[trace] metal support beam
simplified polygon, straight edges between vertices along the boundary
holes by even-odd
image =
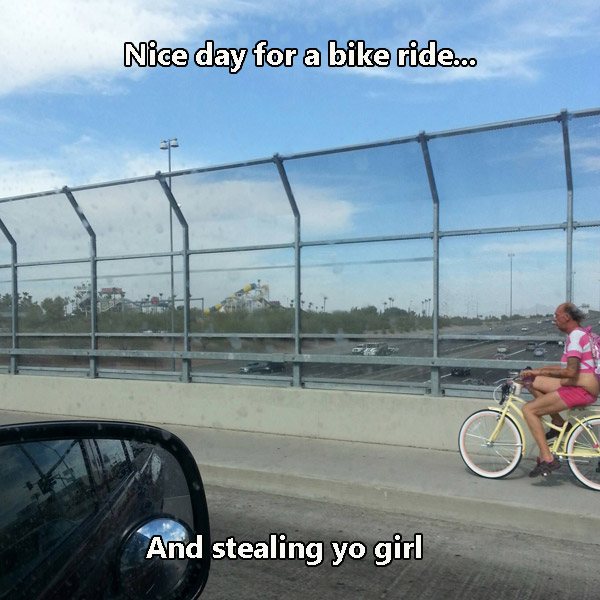
[[[273,158],[273,162],[275,163],[294,217],[295,226],[294,245],[295,292],[294,293],[294,353],[298,355],[302,353],[301,346],[301,216],[281,157],[277,153]],[[301,378],[301,368],[300,364],[293,364],[293,385],[298,387],[302,385]]]
[[[433,297],[432,321],[433,335],[433,358],[436,359],[439,355],[439,249],[440,237],[439,208],[439,197],[428,146],[428,138],[425,132],[421,132],[419,136],[419,141],[421,146],[433,204]],[[436,367],[432,367],[431,372],[431,394],[437,396],[441,395],[440,380],[440,370]]]
[[[62,190],[73,208],[84,228],[88,234],[90,239],[90,275],[91,279],[90,298],[90,332],[91,350],[98,350],[98,340],[97,335],[98,331],[97,290],[97,252],[96,235],[83,211],[77,202],[71,190],[66,185]],[[98,370],[98,360],[96,356],[92,354],[89,360],[89,377],[93,378],[97,378]]]
[[[569,130],[568,125],[569,115],[567,111],[563,110],[560,115],[560,119],[562,126],[567,190],[567,202],[566,255],[566,300],[569,302],[573,301],[573,233],[574,229],[573,208],[573,198],[574,200],[571,156],[570,149]]]
[[[2,220],[0,218],[0,229],[11,246],[11,272],[12,294],[11,317],[12,324],[11,329],[11,346],[13,351],[17,350],[19,344],[18,331],[18,286],[17,255],[17,243]],[[18,370],[17,355],[13,352],[10,357],[10,374],[17,374]]]
[[[182,228],[182,250],[181,252],[183,260],[183,292],[184,296],[183,301],[183,352],[189,352],[191,348],[190,343],[190,260],[189,235],[189,226],[178,204],[166,179],[159,171],[155,176],[160,184],[173,212],[176,216]],[[187,383],[191,382],[191,359],[185,357],[182,361],[182,368],[181,381]]]

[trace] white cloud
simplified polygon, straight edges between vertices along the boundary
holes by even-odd
[[[20,195],[42,190],[49,190],[61,188],[65,185],[65,177],[60,172],[56,171],[50,167],[38,167],[34,161],[13,161],[0,158],[0,196],[4,197]]]
[[[587,172],[600,172],[600,154],[595,156],[588,156],[583,158],[582,163],[583,169]]]
[[[195,176],[179,178],[173,181],[175,193],[193,229],[193,236],[201,247],[223,247],[236,245],[286,243],[294,240],[292,212],[282,185],[274,170],[273,181],[246,179],[225,179],[212,183],[199,183]],[[328,235],[351,231],[357,209],[351,202],[339,198],[330,190],[301,184],[294,186],[294,192],[300,209],[303,231],[310,231],[310,235]]]
[[[505,26],[509,26],[513,37],[517,39],[525,38],[534,40],[547,39],[568,39],[590,37],[598,34],[599,30],[597,18],[600,13],[600,7],[596,0],[573,0],[567,4],[561,0],[547,0],[541,3],[534,0],[493,0],[481,5],[480,10],[482,18],[491,19]]]
[[[354,68],[335,71],[359,76],[403,80],[415,84],[432,84],[497,79],[504,79],[528,81],[540,78],[542,71],[541,62],[562,54],[575,56],[598,47],[600,5],[594,0],[576,0],[572,3],[556,2],[531,2],[520,0],[488,0],[460,9],[455,4],[431,3],[426,10],[409,9],[388,19],[395,32],[384,39],[373,40],[368,46],[382,46],[391,50],[393,66],[378,69]],[[438,40],[438,48],[451,47],[459,58],[476,58],[479,64],[474,68],[437,67],[433,68],[394,68],[396,48],[406,48],[409,40],[419,40],[419,48],[424,48],[429,40]]]
[[[393,60],[390,67],[384,68],[343,68],[336,72],[377,78],[401,80],[416,84],[431,84],[461,82],[471,80],[484,80],[506,78],[515,78],[525,80],[532,80],[538,78],[538,72],[531,64],[538,54],[536,50],[507,50],[503,51],[494,50],[463,52],[464,56],[457,54],[460,58],[477,58],[477,67],[438,67],[434,68],[416,67],[396,67]]]
[[[534,258],[538,255],[559,254],[566,254],[566,245],[565,240],[558,236],[545,233],[543,237],[538,235],[535,239],[535,243],[532,243],[532,239],[517,241],[514,239],[504,242],[504,241],[484,243],[478,248],[478,252],[483,255],[488,255],[504,257],[511,253],[517,256]]]
[[[313,0],[299,3],[294,0],[228,1],[206,0],[201,3],[185,0],[174,3],[163,0],[86,0],[23,0],[19,2],[1,0],[0,36],[3,58],[0,64],[0,96],[21,90],[85,91],[91,88],[100,93],[118,93],[127,89],[126,79],[143,77],[148,71],[123,68],[123,45],[125,41],[138,42],[154,39],[162,46],[197,45],[219,28],[252,42],[244,25],[248,17],[262,18],[269,35],[281,41],[304,31],[323,43],[345,30],[358,19],[365,20],[361,34],[372,45],[390,48],[405,47],[409,40],[437,39],[441,46],[453,47],[460,57],[477,57],[477,68],[396,69],[353,69],[345,71],[354,75],[406,80],[412,83],[448,83],[466,80],[509,79],[531,80],[539,76],[539,60],[564,51],[567,43],[575,53],[591,49],[598,43],[600,8],[595,0],[532,2],[512,0],[490,0],[460,9],[440,2],[428,3],[427,8],[417,3],[391,0],[353,0],[324,2]],[[384,16],[388,25],[373,30],[373,21]],[[375,30],[379,39],[368,39]]]
[[[163,44],[188,40],[193,33],[204,30],[217,19],[210,13],[187,3],[172,4],[158,0],[151,1],[133,0],[122,2],[115,0],[48,0],[44,2],[30,0],[2,2],[0,26],[3,59],[0,65],[0,95],[32,87],[47,87],[61,89],[69,79],[69,90],[79,79],[99,89],[108,89],[108,83],[114,76],[123,76],[123,45],[125,41],[139,42],[154,39]],[[130,73],[139,76],[139,72],[134,70]]]

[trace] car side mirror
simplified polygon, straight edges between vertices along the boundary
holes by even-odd
[[[161,428],[127,423],[78,421],[23,424],[0,427],[0,596],[8,598],[84,598],[88,600],[155,599],[189,600],[199,597],[206,583],[210,569],[211,549],[209,519],[203,484],[194,458],[180,439]],[[195,543],[195,557],[172,558],[165,549]],[[152,548],[160,548],[161,552],[149,552]]]

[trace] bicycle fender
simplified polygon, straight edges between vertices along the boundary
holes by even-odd
[[[597,415],[589,415],[583,418],[578,419],[582,423],[580,424],[585,424],[587,421],[600,418],[600,414],[595,414]]]

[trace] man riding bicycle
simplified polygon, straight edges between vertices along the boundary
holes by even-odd
[[[554,314],[554,324],[562,332],[567,334],[561,366],[546,366],[539,369],[528,369],[521,372],[520,376],[529,392],[534,396],[534,400],[524,405],[523,410],[524,417],[540,452],[535,468],[529,473],[530,477],[549,474],[560,467],[560,462],[550,451],[548,441],[557,433],[553,430],[545,434],[541,416],[551,415],[552,422],[560,428],[565,422],[558,412],[575,407],[588,405],[595,402],[600,390],[600,385],[595,373],[595,366],[592,354],[590,336],[580,325],[585,315],[573,303],[564,303],[558,306]]]

